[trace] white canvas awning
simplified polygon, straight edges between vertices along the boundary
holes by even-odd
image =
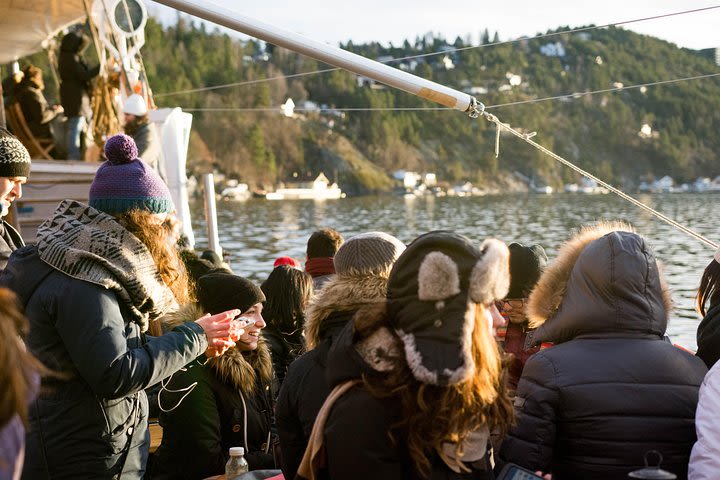
[[[86,15],[83,0],[0,0],[0,64],[4,64],[44,49],[46,41],[62,29],[83,20]]]

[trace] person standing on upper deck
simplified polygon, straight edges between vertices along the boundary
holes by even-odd
[[[7,130],[0,128],[0,218],[7,215],[13,202],[22,197],[22,184],[26,183],[30,171],[31,161],[28,151],[20,141]],[[24,245],[21,234],[2,218],[0,222],[0,271],[4,269],[12,252]]]
[[[694,421],[699,388],[707,369],[702,360],[664,340],[671,304],[670,295],[655,258],[646,241],[629,226],[619,223],[600,223],[584,229],[561,247],[556,259],[543,272],[528,301],[527,311],[534,342],[552,342],[554,346],[540,351],[529,358],[523,370],[514,402],[518,416],[517,425],[509,432],[500,449],[501,461],[517,463],[529,469],[552,473],[553,479],[614,480],[626,479],[629,472],[643,468],[645,454],[654,449],[663,455],[662,467],[682,479],[687,477],[690,452],[695,439]]]
[[[307,242],[305,271],[313,277],[314,290],[317,291],[328,281],[335,272],[333,261],[334,256],[343,242],[343,238],[341,234],[332,228],[322,228],[311,235]]]
[[[61,78],[60,93],[61,102],[67,119],[66,130],[66,143],[69,160],[83,160],[81,149],[82,143],[81,139],[86,131],[88,122],[92,115],[90,100],[90,82],[99,72],[100,66],[89,68],[85,63],[81,55],[90,43],[88,37],[80,32],[71,31],[64,36],[61,42],[59,58],[59,73]],[[141,152],[140,158],[144,158]]]

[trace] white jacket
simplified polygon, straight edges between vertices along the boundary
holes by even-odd
[[[697,441],[694,445],[691,453],[688,476],[688,480],[716,480],[720,478],[720,362],[717,362],[706,375],[699,392],[699,400],[697,408],[695,421],[697,437]]]

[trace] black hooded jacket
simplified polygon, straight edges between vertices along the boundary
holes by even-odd
[[[66,117],[84,116],[87,120],[91,117],[90,94],[90,80],[99,74],[99,65],[93,68],[88,68],[80,55],[87,43],[87,37],[69,31],[62,39],[59,57],[59,73],[61,78],[60,93],[61,101]]]
[[[499,455],[503,461],[517,463],[529,469],[552,473],[554,479],[610,480],[627,478],[628,473],[644,466],[644,454],[651,450],[660,451],[664,459],[662,467],[686,479],[689,456],[695,437],[694,420],[699,388],[707,369],[701,360],[663,340],[670,303],[654,258],[642,238],[634,233],[597,229],[588,230],[564,246],[555,262],[548,267],[530,296],[528,310],[530,319],[539,325],[534,340],[554,342],[554,346],[540,351],[528,360],[519,383],[515,403],[519,420],[502,445]]]
[[[387,288],[387,279],[379,276],[365,276],[349,277],[342,275],[334,275],[325,285],[319,295],[308,308],[306,314],[305,337],[309,351],[299,357],[291,364],[279,393],[276,406],[276,418],[282,453],[282,468],[285,478],[294,478],[304,453],[317,415],[330,391],[326,376],[328,353],[345,325],[351,322],[354,314],[364,305],[384,300]]]

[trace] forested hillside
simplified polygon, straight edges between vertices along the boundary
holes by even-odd
[[[309,101],[332,108],[388,108],[437,106],[411,95],[358,80],[356,75],[338,70],[299,77],[295,74],[330,68],[326,65],[271,45],[242,41],[179,18],[177,25],[164,27],[152,20],[147,24],[144,63],[159,106],[180,106],[187,109],[238,109],[224,112],[195,111],[189,168],[197,172],[215,168],[257,187],[316,174],[320,169],[353,194],[390,189],[389,173],[398,169],[435,172],[440,180],[455,183],[467,180],[480,185],[499,184],[516,172],[552,185],[578,181],[574,173],[509,136],[502,137],[500,159],[494,158],[495,129],[483,119],[473,120],[457,111],[391,111],[305,112],[292,119],[279,114],[279,106],[291,97],[298,107]],[[533,103],[505,106],[509,103],[715,73],[720,70],[711,60],[667,42],[616,28],[607,28],[473,48],[466,40],[420,37],[395,47],[347,44],[342,47],[369,58],[404,58],[458,48],[458,51],[389,63],[458,90],[470,91],[503,121],[527,131],[538,131],[536,141],[612,183],[629,187],[643,179],[669,175],[680,181],[720,174],[720,135],[720,77]],[[227,88],[168,96],[162,94],[200,87],[240,82],[245,84]],[[644,123],[652,129],[640,135]],[[481,37],[490,44],[487,30]]]

